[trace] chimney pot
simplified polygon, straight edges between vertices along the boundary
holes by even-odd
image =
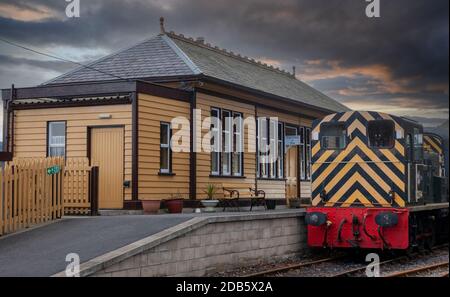
[[[165,22],[164,17],[160,17],[160,32],[161,34],[165,34],[164,22],[164,20]]]

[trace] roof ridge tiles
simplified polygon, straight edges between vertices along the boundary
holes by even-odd
[[[177,39],[192,44],[196,46],[202,47],[221,54],[226,55],[245,62],[261,67],[270,71],[273,71],[291,78],[297,78],[293,74],[285,70],[263,62],[247,56],[244,56],[238,53],[234,53],[233,51],[218,47],[219,46],[214,46],[209,43],[196,41],[194,38],[186,36],[182,34],[178,34],[173,31],[164,33],[169,37]]]

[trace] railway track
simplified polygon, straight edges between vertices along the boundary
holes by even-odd
[[[362,265],[362,266],[347,270],[337,273],[330,275],[330,277],[349,277],[356,274],[363,272],[367,267],[367,265]],[[414,254],[410,255],[404,255],[380,262],[379,265],[380,267],[387,264],[392,263],[399,262],[410,259],[411,257],[416,256],[420,256],[419,252]],[[434,247],[431,251],[433,252],[444,248],[448,248],[448,244],[445,244]]]
[[[338,256],[328,257],[315,260],[307,262],[303,262],[295,264],[284,265],[270,269],[265,270],[256,272],[250,274],[242,275],[242,277],[264,277],[268,276],[281,275],[290,271],[305,268],[324,263],[330,263],[341,260],[346,256],[340,255]],[[367,267],[365,264],[360,266],[328,275],[325,277],[348,277],[356,275],[365,271]],[[424,256],[418,253],[414,253],[416,254],[404,255],[389,259],[379,263],[380,267],[387,264],[399,262],[408,260],[412,257],[426,257],[427,255]],[[448,248],[448,244],[444,244],[436,247],[431,250],[434,252],[443,248]],[[442,265],[437,268],[445,267],[445,263],[439,263]],[[432,269],[433,267],[428,268],[424,267],[424,271]],[[412,271],[406,273],[407,275],[415,273]],[[448,272],[445,276],[445,272],[442,276],[444,277],[448,277]],[[337,265],[342,265],[342,263],[337,263]],[[448,262],[446,264],[448,267]],[[400,274],[400,270],[398,273]]]
[[[241,276],[244,277],[263,277],[272,275],[276,275],[278,273],[284,273],[289,271],[306,267],[318,264],[329,262],[343,258],[343,256],[334,256],[336,257],[332,257],[324,258],[308,262],[306,262],[295,264],[286,265],[279,267],[274,268],[245,275]]]
[[[449,261],[445,261],[443,262],[426,265],[411,269],[409,269],[392,273],[387,275],[386,277],[400,277],[417,276],[421,274],[421,273],[428,272],[436,270],[440,270],[441,268],[446,267],[448,268],[449,264]],[[443,277],[448,277],[448,270],[447,272],[441,275]]]

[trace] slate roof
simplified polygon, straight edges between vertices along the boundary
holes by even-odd
[[[337,112],[347,111],[350,109],[297,79],[290,73],[259,62],[207,44],[202,41],[197,41],[172,32],[159,35],[126,49],[120,51],[89,64],[89,68],[82,67],[62,75],[44,84],[58,84],[114,80],[118,77],[128,79],[161,78],[183,76],[203,75],[281,97],[289,99]]]

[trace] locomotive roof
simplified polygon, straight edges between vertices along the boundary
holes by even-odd
[[[392,120],[398,123],[403,129],[408,130],[415,128],[417,128],[421,131],[423,131],[423,126],[419,123],[415,121],[411,120],[407,118],[376,111],[349,111],[345,112],[342,112],[331,114],[322,119],[316,120],[314,125],[316,125],[324,121],[329,122],[345,122],[352,117],[355,113],[360,115],[364,118],[368,120],[379,120],[383,119],[388,120]]]

